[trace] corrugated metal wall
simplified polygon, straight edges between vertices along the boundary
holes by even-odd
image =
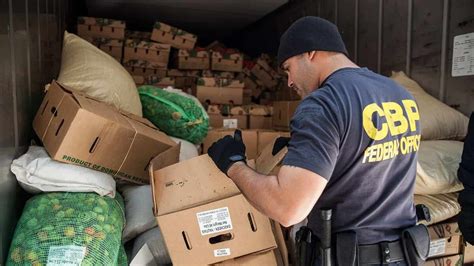
[[[474,110],[474,76],[456,77],[451,77],[453,37],[458,35],[474,32],[474,1],[470,0],[304,0],[300,1],[294,0],[245,30],[240,37],[243,51],[253,51],[252,55],[256,56],[261,52],[276,54],[279,37],[295,19],[308,15],[314,15],[323,17],[337,24],[341,32],[351,58],[358,64],[385,75],[390,75],[392,70],[404,71],[417,81],[432,95],[468,115]]]
[[[34,114],[42,98],[43,85],[50,82],[53,77],[58,75],[62,33],[65,28],[66,14],[68,8],[68,1],[54,0],[0,0],[0,115],[1,119],[0,144],[0,266],[6,259],[10,241],[16,222],[20,215],[27,196],[18,186],[14,177],[9,170],[11,161],[26,150],[32,136],[31,123]]]

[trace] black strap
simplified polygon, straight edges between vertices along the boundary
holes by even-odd
[[[375,244],[369,245],[359,245],[359,261],[360,265],[375,264],[385,264],[403,261],[405,260],[402,245],[400,241],[396,241],[392,242],[383,242]]]

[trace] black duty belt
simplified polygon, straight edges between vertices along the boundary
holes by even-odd
[[[359,257],[359,264],[363,265],[372,264],[376,264],[378,265],[388,263],[392,263],[401,261],[405,260],[402,246],[401,241],[395,241],[393,242],[383,242],[375,244],[367,245],[359,245],[359,251],[358,249]]]

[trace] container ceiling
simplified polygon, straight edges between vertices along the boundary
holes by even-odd
[[[141,30],[151,31],[154,21],[158,20],[188,31],[210,40],[228,37],[234,33],[250,25],[287,2],[289,0],[127,0],[86,0],[87,15],[92,16],[125,19],[130,27]]]

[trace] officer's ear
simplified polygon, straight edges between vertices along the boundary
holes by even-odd
[[[308,53],[309,60],[312,61],[315,59],[316,55],[316,51],[311,51],[306,53]]]

